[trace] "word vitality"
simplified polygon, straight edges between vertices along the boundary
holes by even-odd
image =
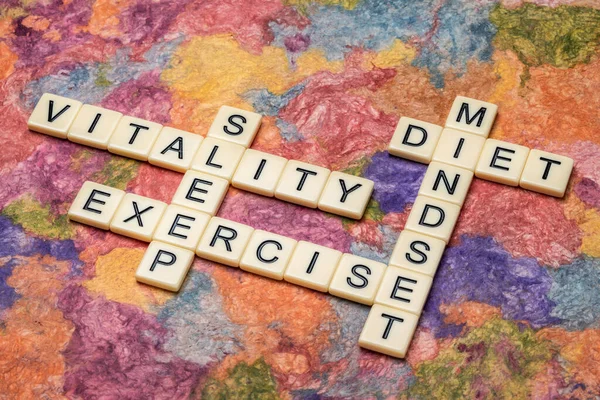
[[[445,128],[405,117],[401,117],[389,147],[390,154],[430,164],[405,226],[392,253],[389,265],[315,244],[261,230],[216,216],[229,186],[355,219],[361,219],[375,186],[367,179],[249,149],[261,123],[262,115],[228,106],[221,107],[205,137],[48,93],[40,98],[27,124],[31,130],[83,144],[180,172],[185,173],[170,204],[89,181],[82,185],[68,212],[69,220],[85,224],[150,243],[135,275],[138,282],[178,292],[196,256],[277,280],[286,281],[372,307],[359,340],[362,347],[397,357],[405,357],[445,247],[450,238],[473,176],[563,197],[574,162],[569,158],[487,138],[496,114],[496,105],[462,97],[455,100]]]

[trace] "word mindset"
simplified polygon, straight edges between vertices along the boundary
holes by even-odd
[[[429,164],[414,204],[394,249],[378,293],[359,340],[361,347],[391,355],[403,356],[408,347],[446,245],[450,239],[474,175],[480,178],[513,186],[518,186],[560,198],[564,195],[573,167],[573,159],[493,139],[487,139],[497,113],[497,105],[459,96],[454,101],[444,127],[405,117],[400,119],[388,148],[390,154],[427,164]],[[411,275],[406,270],[415,271]]]
[[[389,148],[390,153],[430,164],[405,227],[393,251],[389,265],[307,242],[289,238],[215,216],[231,180],[233,185],[258,193],[321,209],[327,203],[339,214],[361,217],[373,189],[373,181],[243,148],[238,164],[230,166],[231,152],[217,160],[216,153],[236,141],[246,147],[251,144],[260,123],[260,115],[225,106],[221,108],[205,139],[190,133],[159,126],[156,140],[136,154],[140,133],[156,130],[152,122],[119,116],[112,111],[86,105],[54,95],[44,94],[29,119],[30,129],[88,144],[138,159],[147,158],[151,163],[186,172],[170,204],[88,181],[83,184],[68,212],[69,219],[151,243],[135,274],[137,281],[172,291],[179,291],[195,256],[278,280],[284,280],[372,307],[359,340],[362,347],[397,357],[404,357],[411,341],[445,247],[450,238],[475,170],[475,176],[555,195],[563,196],[572,168],[571,159],[486,138],[496,115],[496,105],[457,96],[445,128],[408,118],[401,118]],[[71,120],[53,126],[65,115]],[[68,115],[71,107],[81,110]],[[197,152],[185,150],[197,146]],[[211,145],[201,149],[208,140]]]

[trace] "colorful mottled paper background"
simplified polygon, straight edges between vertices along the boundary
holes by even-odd
[[[345,398],[519,398],[554,399],[589,398],[600,395],[600,4],[594,0],[405,0],[247,0],[168,1],[164,0],[1,0],[0,9],[0,399],[16,399]],[[135,283],[134,272],[147,244],[67,221],[66,212],[82,182],[91,180],[169,202],[182,175],[27,130],[26,120],[43,92],[51,92],[204,135],[219,106],[225,104],[254,110],[266,116],[253,148],[374,179],[376,189],[364,219],[358,222],[231,189],[218,215],[259,228],[386,262],[415,198],[426,166],[389,156],[385,150],[400,115],[442,124],[456,94],[499,104],[499,113],[491,137],[574,157],[575,169],[564,200],[479,180],[474,181],[452,241],[441,264],[406,361],[359,349],[357,341],[369,308],[306,289],[197,259],[180,293],[174,294]]]

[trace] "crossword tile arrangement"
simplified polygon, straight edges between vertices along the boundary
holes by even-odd
[[[170,204],[89,181],[83,184],[68,212],[68,219],[150,243],[135,274],[137,281],[175,292],[179,291],[196,256],[277,280],[282,280],[366,305],[372,306],[359,340],[361,347],[400,358],[405,357],[440,261],[453,230],[474,175],[480,178],[523,188],[558,197],[563,197],[574,162],[570,158],[487,138],[496,116],[497,105],[459,96],[455,99],[445,128],[406,117],[400,119],[388,150],[392,154],[429,165],[417,197],[391,256],[389,265],[307,242],[296,240],[215,216],[230,184],[240,189],[356,219],[361,219],[375,185],[370,180],[249,149],[261,123],[261,115],[227,106],[221,107],[205,138],[194,134],[47,93],[42,96],[31,115],[28,124],[31,130],[69,140],[185,173]]]

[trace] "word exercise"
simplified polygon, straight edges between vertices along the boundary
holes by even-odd
[[[136,281],[175,292],[179,291],[196,256],[276,280],[282,280],[372,307],[358,341],[361,347],[400,358],[405,357],[445,248],[450,239],[473,178],[480,178],[560,197],[564,195],[573,167],[571,158],[488,138],[497,110],[496,105],[460,96],[456,98],[444,127],[405,117],[400,119],[388,149],[391,154],[429,165],[403,230],[400,234],[389,261],[389,265],[308,242],[300,241],[216,216],[230,184],[236,188],[355,219],[361,219],[374,188],[374,181],[294,160],[290,160],[249,148],[260,126],[262,115],[228,106],[221,107],[205,137],[47,93],[40,98],[28,121],[29,129],[184,173],[170,204],[89,181],[83,183],[68,212],[68,219],[150,243],[135,273]]]

